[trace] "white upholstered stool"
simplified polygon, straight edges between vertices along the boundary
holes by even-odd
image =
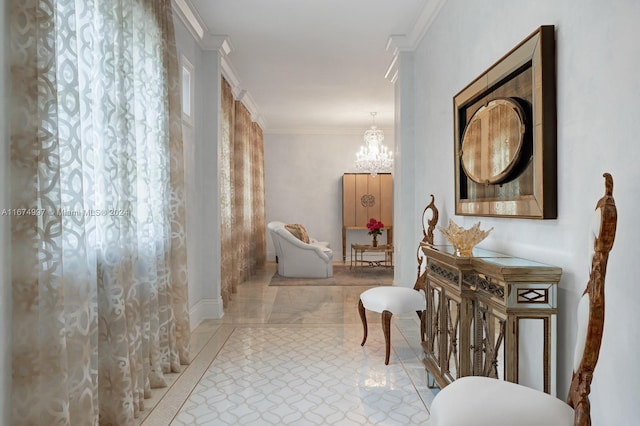
[[[397,286],[372,288],[365,291],[361,294],[358,306],[359,313],[363,324],[364,334],[361,346],[365,344],[368,334],[366,315],[366,310],[368,310],[382,314],[382,327],[385,340],[385,365],[389,365],[390,351],[390,324],[392,315],[416,312],[420,318],[421,330],[421,338],[424,338],[424,316],[426,307],[425,284],[426,272],[421,271],[422,262],[421,249],[419,244],[417,257],[418,263],[418,277],[413,288]],[[431,203],[424,209],[422,217],[423,229],[423,239],[421,243],[433,244],[433,234],[438,218],[438,211],[434,203],[434,198],[431,194]],[[428,222],[428,229],[424,227],[425,215],[429,209],[433,213]]]
[[[363,322],[364,332],[364,336],[361,345],[364,345],[368,334],[365,309],[382,314],[382,326],[386,347],[385,364],[388,365],[390,354],[390,323],[392,315],[416,312],[421,319],[426,306],[426,301],[424,292],[405,287],[392,286],[394,287],[378,287],[367,290],[361,294],[358,309]]]

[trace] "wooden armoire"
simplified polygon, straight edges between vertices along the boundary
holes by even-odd
[[[365,229],[368,221],[372,217],[383,222],[387,231],[387,243],[392,244],[393,202],[393,182],[391,173],[382,173],[375,176],[365,173],[344,173],[343,178],[343,216],[342,245],[343,261],[346,261],[346,236],[348,230]]]

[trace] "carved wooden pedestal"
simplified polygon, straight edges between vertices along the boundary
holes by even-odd
[[[481,249],[474,249],[474,257],[456,257],[451,246],[422,246],[427,259],[427,278],[426,283],[427,305],[426,325],[423,343],[425,365],[439,387],[443,387],[460,377],[470,375],[484,375],[523,384],[555,395],[557,287],[562,272],[560,268]]]

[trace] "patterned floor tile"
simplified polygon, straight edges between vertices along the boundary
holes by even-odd
[[[330,425],[403,425],[424,423],[428,418],[428,410],[400,361],[386,367],[382,362],[383,354],[377,348],[385,346],[381,336],[372,335],[367,343],[375,350],[362,349],[359,344],[360,329],[356,327],[296,328],[247,328],[236,328],[175,419],[173,425]]]
[[[183,373],[174,379],[170,388],[154,391],[153,399],[137,423],[143,426],[194,425],[336,425],[340,426],[424,424],[428,418],[428,406],[434,398],[421,359],[422,353],[419,336],[419,324],[415,315],[394,316],[392,320],[392,349],[390,365],[384,366],[384,345],[379,314],[368,312],[369,334],[365,347],[361,347],[362,327],[357,310],[358,295],[368,287],[269,287],[268,283],[276,269],[273,264],[251,281],[239,286],[222,320],[206,320],[192,333],[193,360]]]

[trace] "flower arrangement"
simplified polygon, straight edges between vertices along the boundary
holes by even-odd
[[[383,234],[382,233],[382,229],[384,228],[384,224],[380,221],[379,221],[374,218],[370,218],[369,222],[367,224],[368,234],[371,235],[375,236]]]

